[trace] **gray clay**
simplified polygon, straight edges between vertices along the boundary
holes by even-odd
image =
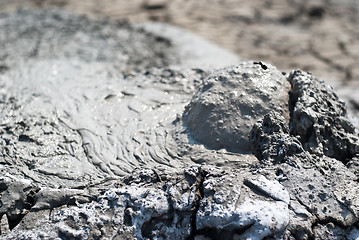
[[[355,129],[354,125],[346,118],[346,110],[345,103],[341,101],[331,87],[320,81],[308,73],[298,70],[290,72],[288,79],[292,86],[292,101],[293,106],[292,127],[293,134],[299,135],[305,149],[310,152],[315,154],[324,155],[344,161],[351,159],[355,154],[359,152],[359,145],[358,138],[354,135]]]
[[[219,149],[224,148],[231,151],[245,153],[249,153],[251,149],[248,139],[249,133],[254,123],[259,120],[266,114],[272,111],[278,112],[289,119],[288,99],[289,85],[285,77],[273,66],[262,62],[242,62],[241,64],[216,71],[206,78],[191,100],[190,104],[186,107],[183,119],[185,125],[189,130],[189,135],[199,142],[213,149]]]
[[[56,11],[20,12],[0,15],[0,128],[0,239],[284,239],[359,239],[359,152],[356,131],[346,115],[346,108],[331,88],[307,72],[296,70],[285,76],[270,64],[250,61],[239,63],[237,56],[177,28],[148,23],[140,26],[122,22],[95,20]]]

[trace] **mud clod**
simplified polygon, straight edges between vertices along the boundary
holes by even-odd
[[[264,116],[263,120],[258,121],[253,127],[250,133],[249,140],[252,145],[252,152],[258,159],[263,160],[271,160],[275,162],[283,162],[289,157],[304,152],[302,145],[296,137],[290,136],[289,132],[289,128],[285,121],[284,117],[277,113],[271,113]]]
[[[291,129],[292,135],[299,135],[304,148],[306,150],[313,154],[329,156],[345,162],[352,158],[359,150],[359,139],[354,133],[355,128],[346,117],[346,107],[344,102],[340,101],[337,95],[332,88],[325,84],[310,74],[299,70],[295,70],[290,73],[288,79],[291,84],[292,88],[293,104],[292,102],[293,114],[291,123],[293,128]]]

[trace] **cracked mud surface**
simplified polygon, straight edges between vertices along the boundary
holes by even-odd
[[[345,105],[330,87],[307,72],[295,69],[285,76],[273,66],[263,62],[240,62],[237,56],[172,27],[153,24],[141,26],[115,21],[93,20],[59,11],[13,12],[0,16],[0,40],[5,43],[1,53],[0,92],[1,119],[0,170],[0,230],[2,239],[49,239],[58,237],[62,239],[97,239],[101,238],[156,239],[359,239],[359,233],[359,143],[356,128],[347,118]],[[201,117],[206,110],[209,114],[207,125],[202,131],[206,138],[192,140],[198,128],[189,126],[189,119],[205,122]],[[229,132],[238,127],[246,126],[242,133],[249,138],[235,143]],[[231,117],[247,109],[255,111],[255,121]],[[172,33],[194,42],[193,50],[170,37]],[[210,131],[218,132],[219,141],[229,145],[213,145],[203,142],[215,136]],[[241,154],[236,149],[241,143],[251,148],[253,154]],[[235,98],[232,91],[237,88],[244,98]],[[215,61],[235,65],[218,67]],[[198,112],[192,105],[202,103]],[[229,118],[225,118],[225,113],[231,110]],[[219,118],[225,119],[221,125]]]

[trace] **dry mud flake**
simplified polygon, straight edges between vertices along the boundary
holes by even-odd
[[[0,193],[1,239],[117,239],[214,239],[359,239],[359,207],[359,158],[358,137],[353,126],[347,118],[345,106],[338,98],[332,89],[308,73],[296,70],[285,76],[272,66],[261,62],[246,62],[212,71],[186,66],[184,54],[177,54],[181,47],[170,35],[180,30],[156,25],[142,29],[127,23],[91,20],[58,12],[26,12],[0,16],[0,38],[4,45],[0,78],[1,133],[0,150]],[[204,64],[204,51],[197,51],[188,58]],[[160,35],[158,29],[171,29]],[[183,49],[189,53],[190,45]],[[24,49],[20,54],[14,49]]]

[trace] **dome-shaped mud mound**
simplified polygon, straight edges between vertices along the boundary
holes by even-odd
[[[237,66],[234,66],[219,70],[208,77],[194,95],[190,103],[186,108],[184,113],[183,120],[186,127],[190,130],[189,134],[196,141],[203,144],[212,149],[219,149],[224,148],[230,151],[244,153],[250,152],[250,145],[248,139],[249,133],[254,123],[268,113],[274,111],[284,115],[287,120],[289,118],[288,107],[288,92],[290,88],[289,84],[284,76],[274,67],[268,64],[253,62],[244,62]]]

